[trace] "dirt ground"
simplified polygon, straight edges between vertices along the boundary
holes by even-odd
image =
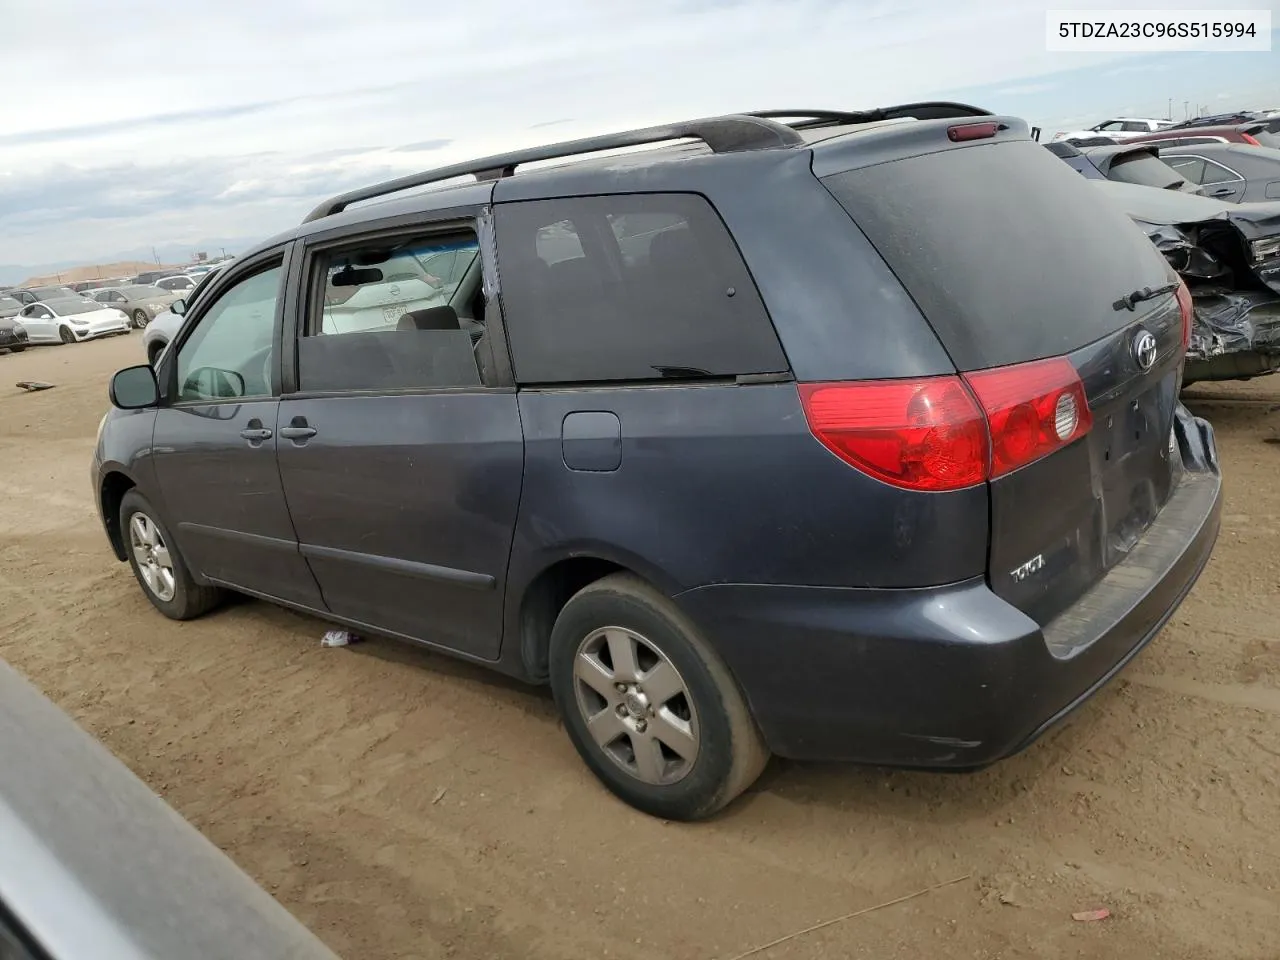
[[[139,336],[0,356],[0,654],[35,682],[345,958],[729,958],[810,926],[962,876],[964,881],[788,941],[756,956],[766,958],[1085,957],[1276,958],[1280,945],[1280,444],[1280,380],[1198,389],[1194,408],[1217,426],[1229,500],[1218,550],[1202,581],[1162,635],[1110,686],[1031,749],[980,774],[942,775],[774,762],[756,787],[713,822],[688,827],[649,819],[616,802],[587,774],[560,727],[549,696],[415,648],[378,640],[345,649],[321,648],[322,623],[247,600],[189,625],[164,621],[145,601],[126,567],[112,559],[92,506],[87,470],[110,371],[144,358]],[[13,388],[21,379],[49,379],[57,389],[31,395]],[[1100,923],[1074,922],[1071,913],[1103,906],[1112,914]]]

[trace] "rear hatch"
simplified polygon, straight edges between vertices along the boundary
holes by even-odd
[[[1176,481],[1171,439],[1190,305],[1171,270],[1143,233],[1077,174],[1019,131],[1019,121],[1005,121],[1010,128],[974,141],[951,142],[946,122],[921,122],[916,130],[880,135],[873,151],[815,150],[815,170],[912,295],[985,413],[991,446],[989,583],[997,594],[1044,625],[1061,613],[1130,552],[1165,504]],[[865,166],[856,165],[860,151],[872,156]]]

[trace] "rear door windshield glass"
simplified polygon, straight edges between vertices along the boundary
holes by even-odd
[[[496,227],[504,310],[516,377],[522,383],[606,382],[712,378],[787,370],[787,362],[751,276],[723,222],[704,198],[690,194],[636,194],[498,204]]]
[[[1137,289],[1170,281],[1167,263],[1139,228],[1094,185],[1033,141],[949,149],[824,177],[824,182],[879,251],[919,305],[960,370],[973,370],[1063,354],[1117,331],[1133,320],[1136,314],[1114,308],[1115,300]]]
[[[1184,178],[1163,161],[1147,153],[1139,153],[1116,159],[1110,166],[1109,179],[1129,183],[1160,188],[1182,188]]]

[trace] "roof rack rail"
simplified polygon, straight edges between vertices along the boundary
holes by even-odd
[[[520,150],[416,173],[337,195],[317,206],[302,222],[307,223],[341,212],[351,204],[467,175],[474,175],[478,181],[494,180],[512,176],[519,165],[596,152],[684,139],[701,139],[714,153],[723,153],[804,146],[804,140],[790,127],[765,117],[735,114],[674,123],[585,138]]]
[[[793,118],[797,121],[787,125],[797,129],[818,126],[878,122],[886,120],[910,118],[929,119],[994,115],[991,111],[967,104],[948,101],[924,101],[913,103],[854,111],[837,111],[821,109],[807,109],[752,111],[746,115],[766,119],[781,120]]]

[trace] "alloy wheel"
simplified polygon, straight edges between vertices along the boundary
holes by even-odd
[[[176,583],[171,555],[157,526],[145,513],[135,513],[130,521],[130,543],[138,571],[148,589],[162,602],[169,602],[175,597]]]
[[[623,627],[607,627],[589,634],[580,644],[573,660],[575,698],[590,737],[605,755],[625,771],[647,784],[662,785],[678,782],[690,772],[699,753],[698,718],[686,683],[671,660],[651,640]]]

